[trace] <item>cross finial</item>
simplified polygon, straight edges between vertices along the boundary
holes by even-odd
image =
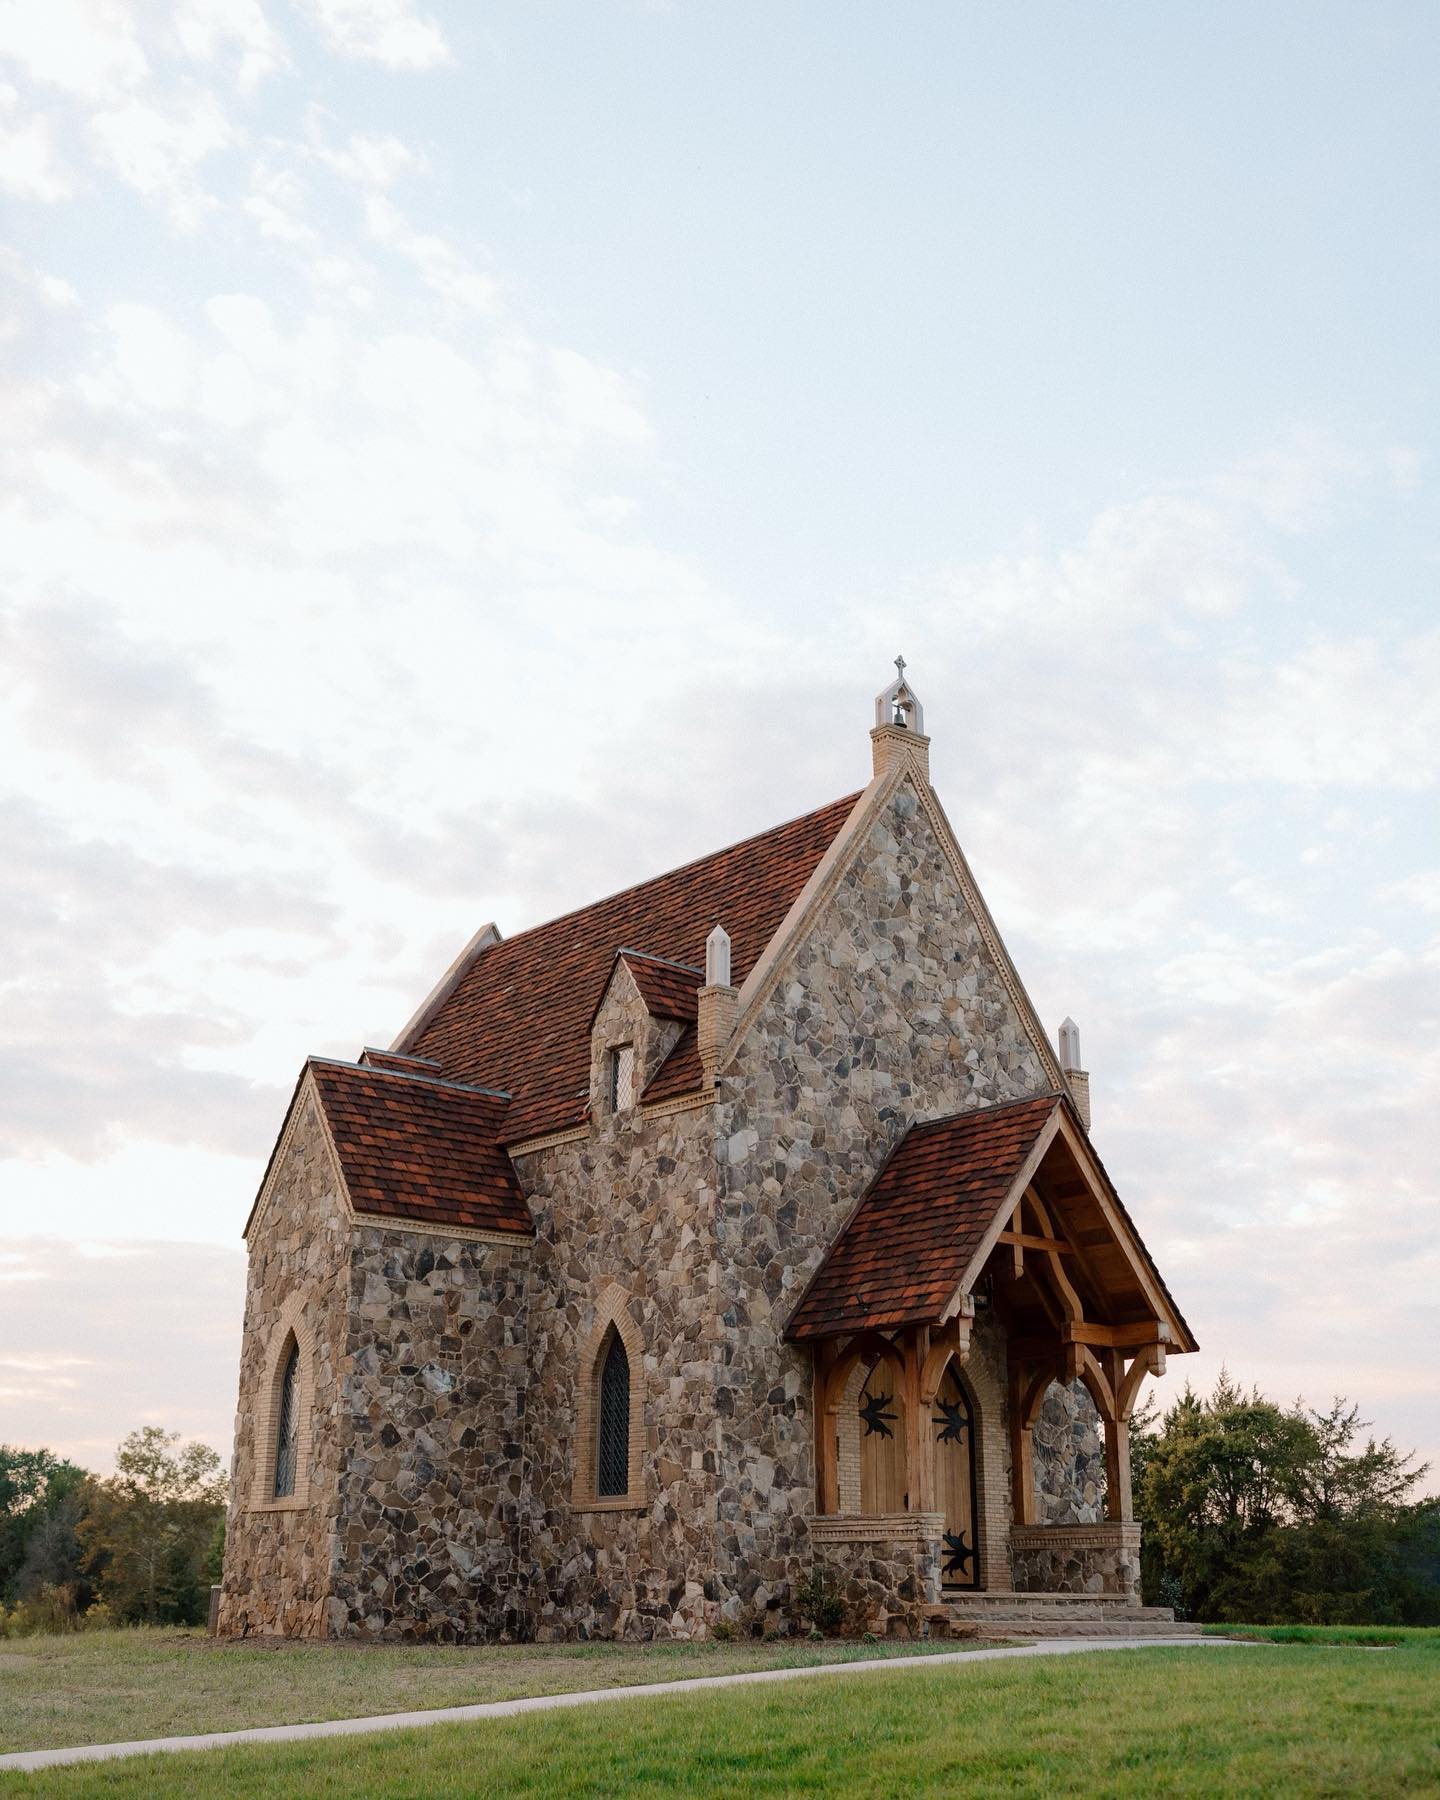
[[[907,665],[903,655],[897,655],[894,661],[901,683],[904,679],[904,672]]]

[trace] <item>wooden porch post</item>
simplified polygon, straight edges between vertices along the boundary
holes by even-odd
[[[1107,1417],[1104,1421],[1107,1478],[1106,1497],[1106,1517],[1112,1521],[1130,1521],[1133,1517],[1133,1508],[1128,1420]]]
[[[822,1339],[815,1346],[815,1422],[817,1465],[817,1500],[819,1513],[823,1515],[839,1513],[837,1420],[831,1406],[834,1367],[836,1361],[833,1347]]]
[[[928,1407],[922,1407],[921,1392],[922,1371],[929,1353],[929,1327],[919,1326],[906,1332],[904,1356],[904,1401],[906,1434],[905,1455],[907,1507],[909,1511],[929,1511],[933,1509],[934,1477],[928,1423]]]
[[[1012,1457],[1012,1502],[1013,1524],[1022,1526],[1034,1524],[1034,1485],[1032,1435],[1025,1414],[1027,1388],[1018,1366],[1012,1365],[1010,1372],[1010,1414]]]

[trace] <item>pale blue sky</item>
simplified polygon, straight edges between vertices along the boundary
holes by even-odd
[[[0,1438],[45,1439],[99,1465],[122,1431],[152,1418],[228,1443],[243,1266],[236,1238],[301,1056],[386,1040],[480,921],[512,930],[832,798],[864,781],[869,700],[903,648],[933,724],[935,780],[1047,1025],[1077,1016],[1092,1069],[1097,1141],[1206,1348],[1182,1373],[1207,1381],[1221,1362],[1283,1396],[1349,1390],[1384,1429],[1439,1455],[1438,1316],[1433,1116],[1440,1086],[1440,619],[1437,610],[1438,12],[1431,6],[418,5],[409,0],[28,0],[0,9],[0,355],[0,800],[8,850],[0,903]],[[156,1294],[174,1295],[170,1336],[153,1326]]]

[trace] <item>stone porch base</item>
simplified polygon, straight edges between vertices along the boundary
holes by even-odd
[[[834,1514],[811,1517],[808,1529],[819,1567],[832,1579],[847,1605],[853,1630],[920,1636],[927,1610],[941,1601],[941,1543],[944,1527],[943,1514],[902,1512],[876,1515]]]
[[[1134,1521],[1108,1521],[1087,1525],[1012,1526],[1009,1537],[1013,1585],[1017,1592],[1120,1595],[1131,1601],[1139,1600],[1141,1524]]]

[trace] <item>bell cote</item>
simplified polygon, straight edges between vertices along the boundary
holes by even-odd
[[[875,723],[871,733],[874,773],[877,777],[887,774],[901,761],[908,763],[925,782],[929,781],[928,753],[930,740],[924,733],[924,709],[905,675],[906,662],[903,656],[896,656],[897,678],[875,699]]]

